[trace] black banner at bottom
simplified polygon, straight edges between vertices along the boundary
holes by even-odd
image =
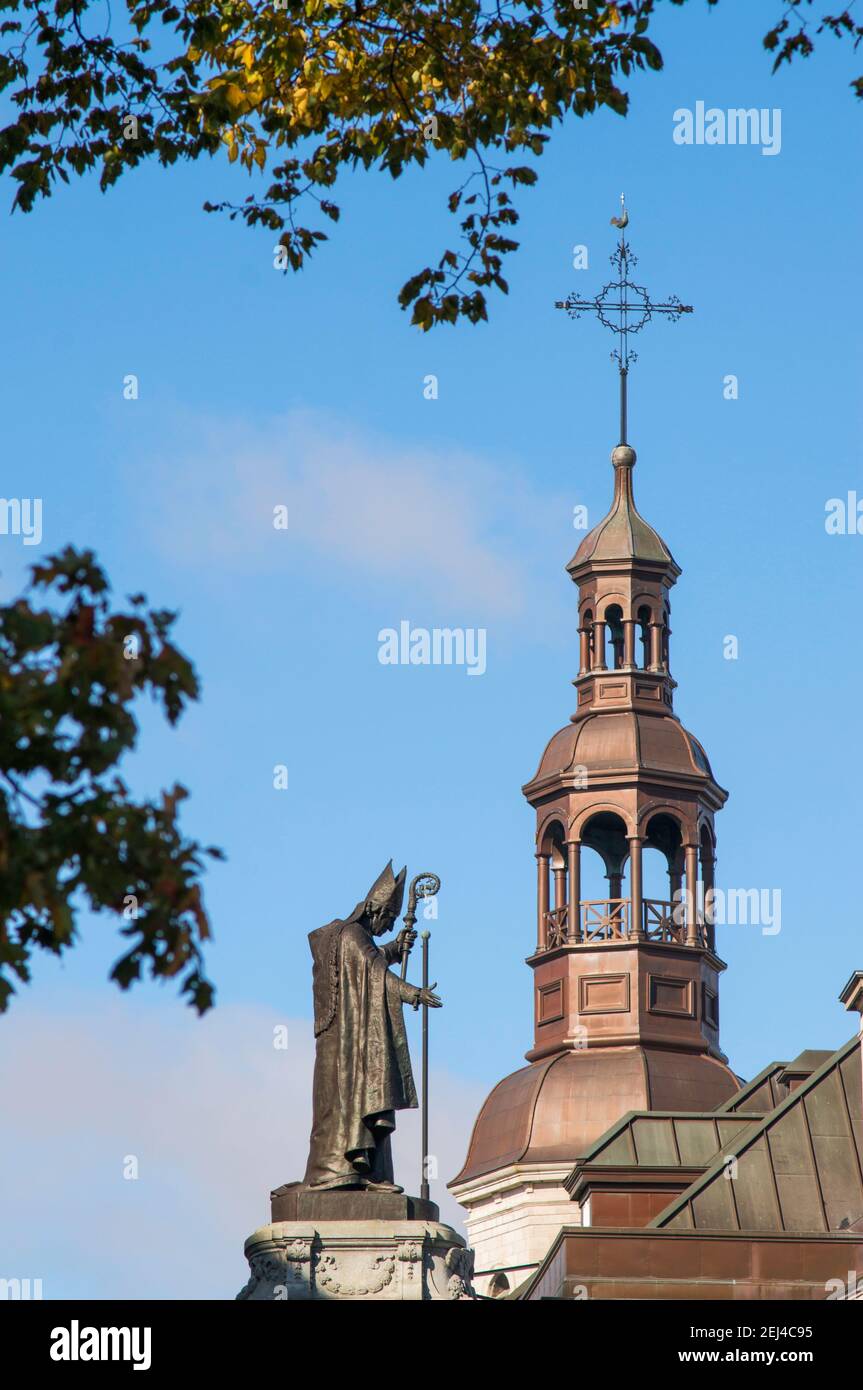
[[[309,1303],[133,1302],[10,1301],[0,1306],[4,1364],[60,1383],[69,1376],[93,1378],[102,1370],[148,1376],[182,1373],[294,1378],[299,1368],[318,1361],[329,1378],[340,1369],[382,1368],[380,1356],[405,1354],[407,1373],[425,1343],[431,1366],[437,1356],[443,1373],[449,1345],[441,1336],[455,1334],[461,1382],[473,1366],[486,1377],[491,1363],[507,1354],[508,1334],[547,1327],[568,1340],[555,1340],[555,1358],[571,1356],[574,1369],[591,1347],[608,1371],[637,1366],[649,1375],[676,1367],[696,1372],[709,1365],[732,1372],[739,1366],[804,1367],[819,1376],[854,1365],[863,1344],[863,1301],[754,1302],[749,1300],[713,1302],[570,1301],[570,1313],[525,1313],[514,1312],[509,1300],[478,1299],[504,1304],[498,1311],[468,1311],[464,1303],[441,1324],[441,1310],[404,1324],[404,1303],[332,1299],[357,1305],[362,1318],[355,1335],[347,1334],[338,1314],[313,1311]]]

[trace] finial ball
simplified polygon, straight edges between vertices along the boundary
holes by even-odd
[[[635,464],[637,456],[635,450],[628,445],[620,444],[612,451],[611,460],[615,467],[631,467]]]

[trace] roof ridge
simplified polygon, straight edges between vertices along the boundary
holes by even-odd
[[[849,1041],[838,1049],[815,1071],[772,1110],[743,1131],[706,1170],[703,1174],[673,1200],[649,1222],[647,1228],[662,1228],[686,1205],[715,1179],[726,1166],[729,1158],[738,1157],[763,1135],[768,1125],[774,1123],[785,1113],[803,1100],[808,1092],[815,1088],[827,1073],[838,1066],[857,1048],[861,1046],[861,1036],[856,1034]]]
[[[718,1107],[716,1111],[730,1111],[731,1104],[747,1091],[751,1092],[762,1084],[774,1070],[782,1070],[790,1064],[786,1061],[775,1060],[769,1063],[748,1082],[744,1082],[736,1093],[731,1096]]]

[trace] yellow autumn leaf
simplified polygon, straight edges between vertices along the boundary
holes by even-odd
[[[224,85],[224,93],[225,99],[230,108],[236,109],[243,105],[245,101],[245,97],[243,91],[234,83],[231,82]]]

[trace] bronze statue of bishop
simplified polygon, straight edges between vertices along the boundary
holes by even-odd
[[[309,1155],[303,1186],[318,1190],[358,1188],[381,1192],[402,1192],[394,1181],[391,1142],[397,1110],[418,1107],[402,1011],[403,1003],[441,1007],[438,995],[407,982],[387,967],[409,953],[417,934],[409,926],[379,949],[374,940],[392,929],[402,906],[406,869],[394,876],[391,861],[347,919],[336,919],[308,935],[313,958],[314,1021],[316,1049],[313,1089],[313,1118]]]

